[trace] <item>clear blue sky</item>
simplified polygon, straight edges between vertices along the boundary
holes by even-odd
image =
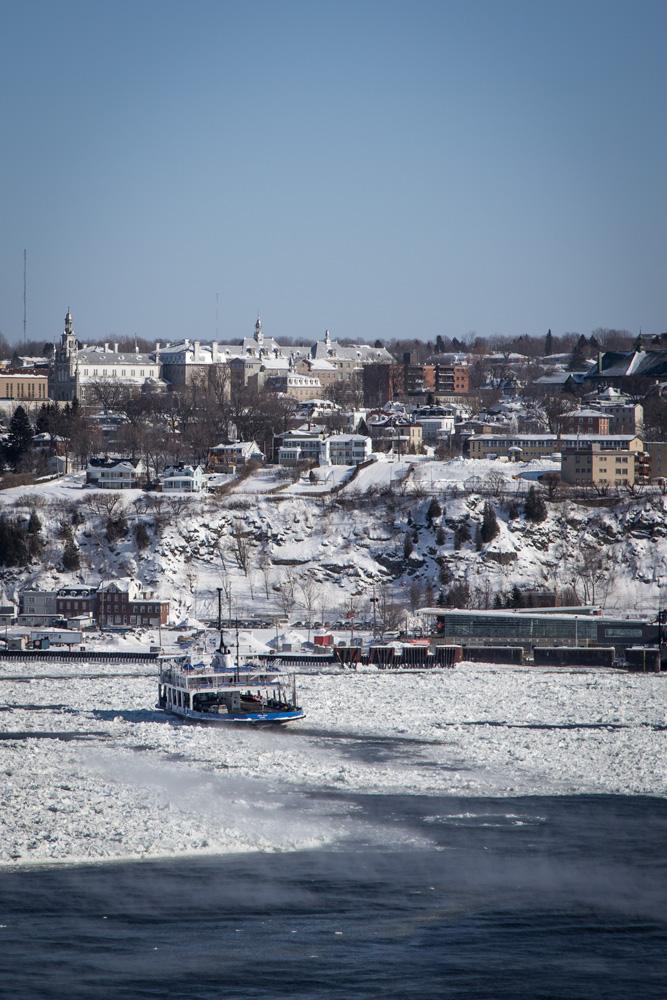
[[[666,330],[667,2],[464,0],[326,0],[217,0],[89,0],[3,3],[0,69],[2,152],[0,159],[0,330],[12,342],[23,333],[23,249],[28,253],[28,338],[59,337],[68,305],[80,340],[131,334],[162,340],[214,338],[218,292],[220,341],[249,335],[260,309],[266,335],[373,338],[533,334],[583,332],[609,325],[652,333]]]

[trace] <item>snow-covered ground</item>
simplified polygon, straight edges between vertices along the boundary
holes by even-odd
[[[336,844],[360,832],[355,815],[355,795],[414,795],[505,796],[610,793],[665,796],[667,789],[667,680],[658,675],[631,675],[616,671],[546,670],[465,664],[454,670],[421,673],[347,672],[300,676],[300,696],[308,718],[287,728],[249,731],[182,724],[155,710],[156,681],[152,668],[112,668],[1,664],[0,669],[0,860],[2,864],[150,856],[196,852],[281,851]],[[390,843],[396,834],[390,829],[362,830],[379,843]]]

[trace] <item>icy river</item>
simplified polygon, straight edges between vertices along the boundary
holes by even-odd
[[[667,747],[667,678],[610,671],[549,670],[471,665],[435,673],[343,673],[299,676],[300,699],[309,714],[301,724],[248,732],[183,724],[155,711],[156,679],[143,669],[10,665],[0,666],[0,995],[15,997],[310,997],[664,997],[667,993],[666,923]]]

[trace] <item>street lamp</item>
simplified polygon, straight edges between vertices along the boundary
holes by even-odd
[[[377,631],[376,622],[376,607],[378,599],[375,595],[369,599],[369,600],[373,607],[373,637],[375,640]]]

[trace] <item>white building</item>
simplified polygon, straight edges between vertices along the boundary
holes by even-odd
[[[372,447],[370,437],[357,434],[332,434],[321,443],[320,464],[343,465],[350,466],[359,464],[368,460],[371,454]]]
[[[91,347],[79,346],[73,331],[71,315],[68,311],[65,321],[65,329],[61,338],[61,344],[56,348],[49,372],[49,395],[52,400],[70,401],[76,397],[80,402],[91,402],[106,382],[122,385],[134,391],[161,389],[166,385],[161,379],[161,363],[152,355],[138,352],[118,353],[118,344]]]
[[[130,458],[112,459],[89,459],[86,471],[86,484],[105,489],[123,489],[140,488],[145,480],[146,470],[143,460]]]
[[[201,492],[203,484],[203,472],[201,467],[181,464],[183,463],[166,468],[163,473],[162,482],[162,493],[169,494],[197,493]]]

